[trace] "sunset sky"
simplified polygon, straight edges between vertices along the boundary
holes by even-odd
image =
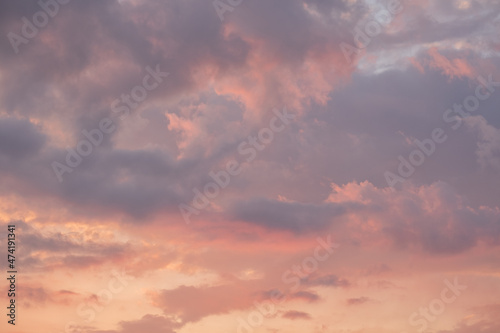
[[[1,333],[500,333],[500,2],[492,0],[0,0],[0,248],[1,268],[0,299]],[[16,311],[15,326],[9,322],[8,226],[15,224]]]

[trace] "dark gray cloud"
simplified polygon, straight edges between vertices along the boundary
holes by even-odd
[[[347,211],[346,207],[334,204],[314,204],[292,203],[262,199],[255,199],[244,202],[241,202],[232,207],[231,212],[234,220],[243,221],[265,226],[272,229],[287,230],[300,234],[300,233],[323,230],[330,226],[333,221],[346,213]]]
[[[0,155],[9,158],[17,159],[38,153],[46,142],[47,138],[36,125],[32,124],[29,120],[23,119],[12,118],[0,118]]]

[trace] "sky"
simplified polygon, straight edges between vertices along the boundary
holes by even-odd
[[[0,204],[1,332],[24,333],[414,333],[500,333],[500,3],[495,0],[44,0],[2,0],[0,8]],[[13,249],[15,273],[9,273],[8,246]]]

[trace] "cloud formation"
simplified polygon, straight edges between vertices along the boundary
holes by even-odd
[[[495,0],[405,1],[354,0],[220,1],[228,6],[222,21],[212,1],[190,0],[25,1],[5,0],[0,3],[0,221],[0,245],[6,249],[6,225],[16,224],[16,262],[22,275],[18,332],[62,332],[72,327],[88,333],[185,332],[238,332],[240,317],[255,331],[310,332],[397,333],[414,329],[407,317],[424,306],[437,307],[443,278],[459,277],[472,290],[446,306],[446,313],[428,324],[433,333],[498,332],[498,247],[500,243],[500,70],[500,8]],[[189,201],[234,159],[241,163],[241,171],[186,225],[177,207]],[[389,188],[383,173],[396,169],[417,149],[426,159],[395,189]],[[328,236],[343,245],[308,274],[302,275],[304,263],[315,254],[318,238]],[[255,138],[284,107],[296,117],[263,147]],[[429,138],[436,128],[448,136],[430,155],[416,143]],[[464,101],[478,90],[487,95],[472,112]],[[113,293],[114,271],[120,271],[125,287]],[[242,142],[256,153],[250,161],[241,152]],[[297,272],[294,289],[286,281],[288,272]],[[52,168],[55,162],[70,169],[59,175]],[[342,44],[355,45],[347,59]],[[99,135],[103,121],[114,130]],[[398,7],[384,22],[385,9]]]

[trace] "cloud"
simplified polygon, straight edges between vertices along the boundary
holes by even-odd
[[[147,314],[140,319],[131,321],[121,321],[119,324],[120,328],[117,330],[105,330],[107,331],[90,329],[85,331],[87,333],[138,333],[146,331],[152,333],[175,333],[182,325],[171,320],[163,316]]]
[[[403,191],[393,192],[387,188],[378,188],[368,182],[350,183],[343,186],[332,185],[333,190],[328,198],[321,204],[307,204],[265,200],[257,200],[238,204],[233,209],[239,221],[261,225],[268,228],[294,232],[300,234],[333,228],[347,237],[369,244],[383,240],[389,240],[395,248],[405,248],[416,247],[433,254],[448,254],[464,252],[480,243],[499,244],[500,230],[497,223],[498,215],[496,208],[483,207],[475,208],[468,206],[465,198],[460,195],[449,185],[443,182],[437,182],[428,186],[407,186]],[[367,229],[356,226],[366,223],[367,218],[372,223],[372,227]],[[327,277],[325,283],[340,283],[333,276],[329,282]]]
[[[357,298],[351,298],[346,301],[348,305],[360,305],[370,301],[371,299],[367,297],[361,297]]]
[[[153,297],[153,301],[156,306],[163,310],[165,314],[172,314],[178,316],[183,323],[196,322],[207,316],[228,313],[233,310],[244,309],[252,305],[249,292],[243,285],[230,284],[232,285],[211,286],[203,287],[185,286],[181,286],[175,289],[158,291]]]
[[[99,239],[100,233],[94,230],[89,233],[74,234],[60,232],[48,231],[46,228],[33,226],[23,221],[10,221],[16,225],[16,230],[22,234],[22,241],[23,253],[17,258],[21,263],[26,265],[26,271],[51,271],[57,268],[86,269],[93,266],[97,266],[107,263],[115,263],[129,257],[134,251],[129,243],[120,242],[110,239]],[[5,228],[7,224],[2,224]]]
[[[500,170],[500,130],[491,125],[481,116],[472,116],[465,119],[465,123],[469,130],[474,131],[477,135],[477,147],[476,154],[478,162],[483,168],[487,168],[492,167],[497,170]]]
[[[486,305],[487,306],[476,307],[473,312],[473,314],[464,319],[454,328],[450,330],[441,330],[437,333],[492,333],[497,332],[500,328],[500,323],[498,319],[500,314],[500,305],[496,304]]]
[[[295,311],[291,310],[293,311],[288,311],[283,314],[282,317],[282,318],[294,320],[299,319],[308,320],[312,319],[310,314],[309,314],[305,312],[297,311]]]
[[[11,117],[2,117],[0,120],[0,156],[4,156],[13,159],[17,159],[29,156],[38,153],[45,144],[47,139],[45,135],[41,132],[40,128],[26,119],[22,119]]]
[[[271,290],[283,289],[282,273],[312,254],[314,238],[330,233],[347,245],[336,262],[323,262],[319,272],[301,280],[299,292],[283,292],[290,304],[314,305],[307,312],[291,311],[271,320],[319,318],[300,329],[321,332],[333,326],[344,332],[395,332],[397,324],[380,320],[378,307],[361,321],[345,306],[364,304],[379,297],[371,293],[390,287],[402,313],[413,296],[423,297],[434,276],[466,271],[478,278],[493,275],[491,262],[500,244],[499,114],[500,95],[497,90],[458,131],[450,131],[442,113],[474,92],[476,75],[500,77],[498,2],[489,0],[453,1],[404,1],[404,10],[349,64],[338,45],[354,41],[355,28],[372,19],[381,2],[300,0],[276,2],[265,0],[244,1],[221,22],[210,0],[71,1],[16,54],[6,38],[0,39],[0,219],[7,222],[17,217],[20,243],[19,262],[29,280],[41,283],[26,286],[26,314],[38,321],[41,306],[62,316],[41,319],[48,324],[73,315],[73,297],[96,301],[98,294],[75,289],[53,290],[53,282],[74,278],[79,289],[90,288],[98,278],[94,273],[104,267],[119,267],[141,280],[122,296],[127,301],[111,305],[90,333],[171,332],[185,329],[210,331],[221,328],[218,320],[235,312],[253,311],[255,299],[269,299]],[[183,224],[177,205],[193,199],[193,190],[211,182],[210,171],[221,170],[233,158],[243,162],[244,168],[190,227]],[[387,188],[383,172],[398,169],[398,155],[406,157],[415,146],[413,140],[427,138],[435,127],[442,127],[449,137],[397,192]],[[65,163],[68,148],[74,148],[105,117],[112,117],[117,126],[60,184],[51,167],[53,161]],[[297,118],[248,164],[238,151],[238,144],[268,125],[273,109],[286,106]],[[121,121],[111,106],[141,83],[149,65],[171,74]],[[24,17],[31,19],[40,8],[38,2],[0,1],[0,34],[5,37],[10,31],[20,33]],[[464,317],[450,333],[498,331],[497,312],[474,310],[475,320]],[[317,316],[323,304],[337,303],[344,318]],[[408,275],[407,255],[422,264]],[[422,289],[408,288],[423,275]],[[491,290],[474,296],[479,305]],[[372,316],[379,326],[368,328]],[[341,296],[331,300],[331,291]]]
[[[381,175],[406,146],[395,133],[409,131],[412,137],[422,137],[439,119],[429,118],[469,88],[458,77],[457,71],[475,66],[476,53],[449,53],[445,47],[433,51],[435,63],[443,63],[436,52],[450,61],[454,81],[450,82],[445,74],[427,73],[419,75],[407,67],[380,73],[358,73],[342,84],[339,78],[350,76],[354,69],[346,65],[338,46],[339,42],[352,39],[352,30],[358,19],[367,16],[367,8],[338,2],[327,4],[293,1],[279,7],[280,15],[261,14],[278,7],[260,1],[244,6],[245,16],[235,12],[231,20],[220,23],[211,3],[154,1],[141,3],[88,1],[84,4],[74,3],[64,6],[48,26],[2,69],[2,77],[8,84],[1,101],[5,115],[22,115],[41,125],[39,132],[46,140],[36,154],[27,154],[29,168],[18,161],[12,161],[4,177],[12,184],[13,193],[22,197],[39,192],[63,205],[74,205],[104,216],[124,214],[140,223],[167,214],[171,223],[178,223],[178,204],[192,199],[192,190],[209,182],[208,172],[236,155],[238,143],[260,126],[274,107],[292,105],[300,118],[281,141],[277,139],[226,192],[231,195],[244,187],[249,195],[228,212],[239,218],[280,230],[285,227],[298,234],[323,230],[331,217],[339,217],[345,208],[321,203],[331,181],[339,184],[368,180],[378,186],[384,185]],[[142,80],[145,66],[158,64],[171,74],[133,113],[146,127],[136,131],[121,122],[116,131],[60,184],[50,168],[51,161],[65,161],[67,147],[72,147],[82,138],[81,129],[93,129],[102,117],[111,115],[110,104]],[[416,173],[414,180],[427,184],[444,177],[465,183],[464,174],[472,174],[465,163],[451,169],[452,175],[445,172],[458,164],[443,153],[432,172]],[[38,6],[5,5],[5,15],[14,17],[5,23],[5,30],[18,29],[16,17],[31,13]],[[402,44],[385,34],[369,45],[385,47]],[[291,203],[272,203],[273,198],[290,193]],[[467,28],[473,33],[478,29],[482,18],[478,15]],[[298,216],[278,215],[272,211],[291,208]],[[92,24],[80,18],[86,13],[97,13]],[[421,13],[411,5],[406,13],[421,18]],[[439,91],[441,96],[422,99],[429,91]],[[82,30],[102,37],[92,41]],[[473,187],[462,184],[460,191],[470,191]],[[81,29],[74,29],[71,22],[79,22]],[[192,26],[185,18],[192,18],[198,23]],[[459,142],[465,155],[469,147]],[[153,17],[146,23],[140,19],[144,16]],[[249,211],[259,205],[263,212]]]
[[[347,280],[343,278],[339,278],[338,276],[331,274],[327,275],[326,275],[314,277],[308,277],[304,279],[301,280],[302,284],[306,285],[307,286],[315,286],[336,287],[346,287],[350,286],[350,282]]]
[[[230,209],[233,219],[252,223],[272,229],[288,230],[299,234],[307,232],[323,230],[337,217],[341,216],[346,213],[346,208],[340,205],[327,203],[318,205],[314,204],[284,202],[264,199],[254,199],[254,200],[238,203]]]
[[[422,59],[420,64],[419,60],[413,59],[412,60],[415,65],[420,71],[424,71],[424,66],[434,69],[437,69],[447,76],[451,79],[456,78],[467,77],[474,80],[476,75],[475,71],[466,59],[458,58],[454,58],[450,59],[440,53],[437,47],[433,47],[427,50],[429,57],[428,59]]]
[[[299,291],[289,295],[289,299],[294,300],[294,299],[298,299],[303,300],[309,302],[315,302],[319,300],[320,300],[320,296],[317,293],[308,291]]]

